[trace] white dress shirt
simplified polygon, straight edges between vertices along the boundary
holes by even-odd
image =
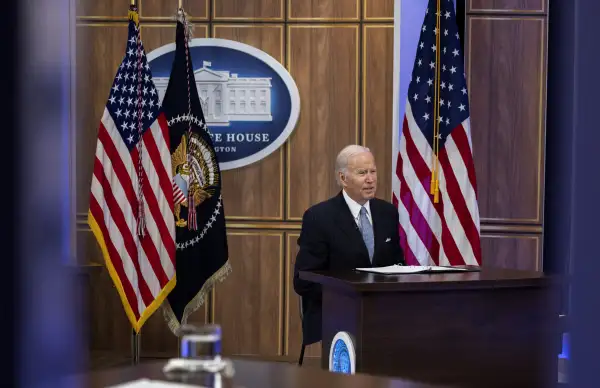
[[[350,210],[357,225],[360,227],[360,210],[362,206],[351,198],[348,195],[345,190],[342,190],[344,198]],[[368,200],[364,205],[367,212],[367,217],[372,226],[373,225],[371,213],[369,204]]]

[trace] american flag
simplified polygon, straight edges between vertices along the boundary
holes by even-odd
[[[129,14],[128,38],[123,59],[116,73],[99,126],[92,180],[88,221],[104,256],[106,266],[119,293],[127,315],[136,332],[159,306],[175,285],[175,234],[170,144],[167,122],[161,109],[141,40],[136,6],[131,6]]]
[[[393,152],[395,159],[395,169],[392,173],[393,202],[398,207],[400,220],[400,239],[408,265],[481,265],[480,228],[476,181],[471,144],[469,106],[459,34],[452,0],[429,0],[421,30],[406,101],[400,101],[396,97],[397,104],[405,104],[404,118],[395,118]]]

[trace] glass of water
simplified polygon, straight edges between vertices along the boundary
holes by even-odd
[[[203,326],[186,325],[181,328],[181,336],[180,357],[184,359],[190,359],[209,362],[207,363],[217,363],[221,361],[221,326],[214,324],[201,325]]]
[[[222,359],[221,348],[221,326],[213,324],[199,325],[185,325],[180,328],[180,353],[178,358],[170,360],[163,370],[168,379],[178,382],[200,384],[204,387],[217,388],[232,387],[232,379],[234,372],[231,360]]]

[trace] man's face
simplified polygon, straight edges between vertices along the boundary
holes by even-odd
[[[363,204],[370,199],[374,198],[377,185],[377,174],[375,162],[373,155],[369,152],[363,152],[353,156],[348,161],[347,174],[341,173],[341,182],[347,194],[354,200],[360,204]]]

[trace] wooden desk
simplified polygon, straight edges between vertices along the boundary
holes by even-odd
[[[232,381],[224,381],[221,388],[284,388],[288,387],[301,388],[315,388],[320,387],[335,388],[339,387],[348,388],[442,388],[438,385],[429,385],[417,383],[406,380],[360,375],[349,376],[332,373],[315,368],[306,368],[279,362],[269,362],[234,360],[235,375]],[[63,382],[69,386],[77,387],[102,388],[113,385],[142,378],[165,380],[162,369],[166,362],[156,362],[98,372],[66,378]]]
[[[559,283],[553,279],[536,272],[483,268],[481,272],[397,275],[381,275],[351,271],[334,273],[326,272],[300,272],[300,278],[322,284],[323,289],[322,354],[322,368],[328,368],[329,349],[333,338],[339,331],[349,332],[354,338],[356,350],[356,367],[358,372],[380,375],[401,376],[425,382],[480,387],[551,387],[557,385],[557,360],[561,344],[558,324],[559,314]]]

